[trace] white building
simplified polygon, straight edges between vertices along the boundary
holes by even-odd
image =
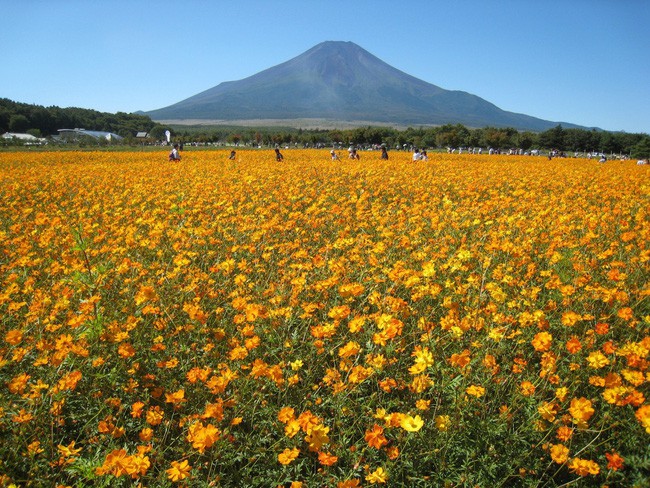
[[[39,138],[34,136],[30,134],[22,133],[13,133],[7,132],[1,135],[3,139],[12,139],[10,140],[16,139],[28,144],[40,144],[44,143],[48,140],[44,138]]]
[[[100,131],[86,130],[82,128],[77,128],[73,129],[59,129],[58,131],[61,137],[64,138],[75,139],[82,136],[86,136],[91,137],[97,139],[103,138],[108,141],[117,140],[121,140],[124,138],[114,133],[104,131]]]

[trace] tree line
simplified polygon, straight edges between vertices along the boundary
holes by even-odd
[[[650,135],[639,133],[611,132],[570,128],[566,129],[560,125],[542,132],[520,131],[513,128],[486,127],[482,128],[469,128],[459,124],[449,124],[440,126],[399,129],[387,127],[363,127],[345,130],[248,128],[237,127],[209,128],[184,128],[177,126],[173,127],[174,138],[184,142],[213,143],[225,143],[258,146],[285,145],[319,146],[328,147],[336,144],[366,146],[385,144],[390,148],[404,147],[435,148],[493,148],[499,150],[519,149],[526,151],[533,149],[542,149],[566,152],[621,154],[639,158],[650,158]]]
[[[119,112],[115,114],[100,112],[92,109],[50,107],[21,103],[2,98],[0,102],[0,133],[10,132],[15,133],[28,133],[37,137],[46,137],[57,135],[59,129],[83,128],[89,130],[108,131],[126,138],[133,138],[138,132],[151,130],[156,124],[148,116]]]
[[[277,127],[195,126],[164,126],[153,121],[147,115],[120,113],[115,114],[99,112],[91,109],[46,107],[15,102],[7,99],[0,99],[0,133],[8,132],[29,133],[38,137],[46,137],[58,134],[58,128],[77,128],[113,132],[125,138],[121,143],[128,145],[136,144],[135,135],[139,132],[148,132],[148,142],[165,141],[165,130],[170,130],[175,141],[187,143],[212,144],[231,144],[251,146],[298,145],[305,147],[330,147],[336,144],[366,146],[384,144],[390,148],[402,147],[439,148],[479,147],[500,150],[519,149],[526,151],[533,149],[543,149],[564,152],[623,154],[636,158],[650,158],[650,135],[641,133],[612,132],[571,128],[564,128],[560,125],[542,132],[520,131],[513,128],[486,127],[482,128],[469,128],[459,124],[449,124],[433,127],[411,127],[404,129],[371,126],[348,129],[298,129]]]

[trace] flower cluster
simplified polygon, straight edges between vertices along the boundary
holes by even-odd
[[[281,163],[265,150],[239,151],[237,161],[228,160],[228,151],[186,150],[182,164],[169,165],[163,152],[0,153],[0,425],[4,441],[0,451],[0,485],[15,483],[81,486],[119,481],[144,485],[225,486],[311,486],[566,485],[586,476],[588,484],[634,485],[642,480],[650,425],[648,382],[650,378],[650,227],[648,169],[634,164],[599,165],[593,161],[440,154],[421,164],[397,152],[386,162],[373,152],[353,161],[331,161],[326,150],[287,150]]]

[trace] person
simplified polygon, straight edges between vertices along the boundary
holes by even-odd
[[[423,150],[421,153],[421,160],[426,161],[428,161],[428,158],[426,150]]]
[[[605,163],[607,160],[606,156],[603,154],[601,154],[601,156],[599,160],[599,163]]]
[[[331,157],[331,160],[334,161],[340,160],[339,156],[338,155],[333,148],[330,153]]]
[[[178,143],[175,143],[172,150],[169,155],[169,161],[180,161],[181,157],[179,153],[179,147]]]
[[[386,147],[384,146],[382,146],[381,149],[381,159],[383,160],[387,160],[389,159]]]
[[[414,152],[412,157],[412,161],[414,162],[419,161],[422,159],[422,156],[419,149],[415,147]]]
[[[649,164],[649,160],[646,158],[647,159],[642,159],[638,160],[636,164],[639,165],[645,165]]]
[[[283,161],[283,156],[280,151],[279,148],[275,148],[276,160],[276,161],[280,162]]]
[[[229,157],[230,160],[235,160],[236,154],[235,150],[232,150]]]

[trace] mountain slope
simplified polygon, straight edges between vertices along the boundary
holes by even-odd
[[[505,111],[477,96],[465,92],[446,90],[407,74],[389,65],[352,42],[328,41],[319,44],[295,58],[241,80],[225,82],[173,105],[145,113],[155,120],[210,119],[228,120],[317,118],[338,121],[369,121],[385,123],[433,125],[451,123],[460,123],[472,127],[489,126],[512,127],[520,129],[544,130],[555,126],[559,123]],[[562,123],[566,127],[578,127],[572,124]]]

